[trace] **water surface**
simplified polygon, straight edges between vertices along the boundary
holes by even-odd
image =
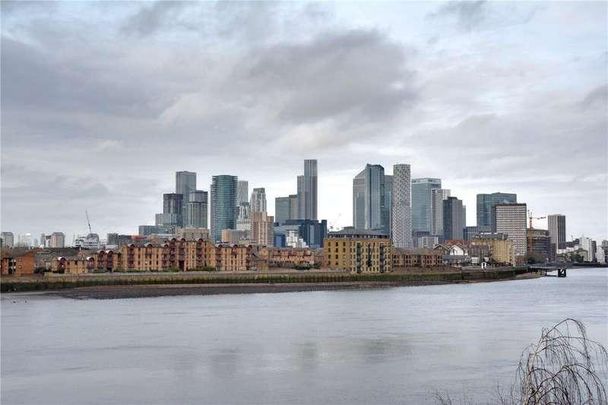
[[[168,297],[106,300],[84,300],[3,294],[1,304],[1,404],[144,404],[181,403],[230,404],[340,404],[433,403],[433,391],[448,391],[457,396],[465,395],[480,401],[491,401],[497,383],[510,383],[522,349],[537,339],[541,330],[569,316],[583,321],[592,337],[608,346],[608,271],[604,269],[572,269],[566,279],[550,278],[473,284],[408,287],[355,291],[337,291],[266,294]]]

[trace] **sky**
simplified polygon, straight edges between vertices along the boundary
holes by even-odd
[[[319,215],[336,228],[352,224],[352,178],[368,163],[383,165],[388,175],[396,163],[410,163],[413,177],[436,177],[467,205],[467,225],[475,225],[475,194],[499,191],[515,193],[537,217],[558,213],[567,215],[567,235],[608,239],[608,42],[606,2],[161,2],[1,2],[1,229],[15,234],[65,232],[69,242],[73,234],[87,234],[86,209],[94,232],[136,234],[138,225],[154,223],[154,214],[162,211],[162,193],[174,192],[175,171],[197,171],[199,189],[209,190],[212,175],[231,174],[249,182],[249,187],[266,187],[269,211],[274,212],[274,197],[296,193],[296,176],[303,173],[303,159],[318,158]],[[534,224],[542,229],[547,223],[541,219]]]

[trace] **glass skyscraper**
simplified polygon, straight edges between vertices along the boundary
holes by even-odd
[[[414,232],[426,232],[430,233],[432,229],[432,190],[437,189],[441,189],[441,179],[435,178],[420,178],[412,180],[412,185],[411,189],[412,197],[412,228]]]
[[[304,176],[298,176],[297,188],[298,198],[298,219],[308,219],[317,220],[317,159],[309,159],[304,161]]]
[[[380,230],[388,235],[390,231],[390,227],[388,223],[390,217],[387,210],[386,197],[386,181],[384,173],[384,168],[380,165],[375,165],[367,164],[364,170],[357,175],[353,180],[353,226],[359,230]]]
[[[211,213],[210,217],[211,221],[210,232],[212,240],[216,242],[221,241],[221,231],[224,229],[236,229],[237,199],[237,188],[238,180],[237,176],[225,175],[212,176],[210,209]]]
[[[477,227],[479,232],[488,232],[493,230],[494,216],[494,206],[498,204],[508,204],[517,203],[517,194],[496,192],[491,194],[477,194],[476,214],[477,218]]]
[[[182,201],[181,216],[182,220],[179,226],[185,225],[187,221],[188,211],[188,205],[190,193],[196,191],[196,172],[180,171],[176,173],[176,189],[175,194],[182,194]]]

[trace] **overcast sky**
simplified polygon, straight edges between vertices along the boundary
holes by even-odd
[[[154,224],[154,214],[162,211],[162,193],[174,191],[175,170],[197,171],[199,189],[208,190],[212,174],[232,174],[249,181],[250,187],[266,187],[270,212],[274,212],[274,197],[296,192],[296,176],[303,171],[303,158],[318,158],[319,180],[319,215],[335,227],[352,224],[352,179],[368,162],[382,164],[390,174],[394,163],[410,163],[413,177],[436,177],[467,205],[467,225],[475,225],[475,194],[483,192],[513,192],[538,216],[560,212],[567,216],[567,235],[607,239],[607,173],[608,101],[607,2],[468,2],[464,3],[370,2],[318,3],[223,2],[189,3],[167,2],[34,3],[2,1],[1,84],[2,230],[16,233],[64,231],[71,243],[72,234],[86,234],[86,208],[94,231],[105,237],[106,232],[137,233],[138,224]]]

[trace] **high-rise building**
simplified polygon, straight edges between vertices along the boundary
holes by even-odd
[[[117,233],[108,233],[107,236],[106,241],[106,245],[114,246],[118,246],[119,244],[119,234]]]
[[[238,181],[237,190],[237,205],[239,205],[242,203],[249,203],[248,183],[249,182],[244,180],[240,180]]]
[[[49,247],[54,248],[61,248],[65,247],[65,234],[62,232],[53,232],[50,236],[50,238]]]
[[[443,224],[444,240],[464,240],[464,229],[466,225],[466,208],[463,204],[462,200],[452,196],[451,196],[442,201],[443,205]]]
[[[274,238],[273,234],[274,218],[273,216],[269,216],[264,212],[259,211],[251,213],[251,234],[250,238],[252,244],[262,246],[273,246]]]
[[[386,220],[386,231],[388,235],[392,235],[392,204],[393,182],[393,175],[385,175],[385,196]]]
[[[181,226],[185,225],[187,220],[188,207],[189,197],[190,193],[196,190],[196,172],[180,171],[176,173],[176,189],[175,194],[182,194],[182,205],[181,214],[182,222]]]
[[[196,190],[191,192],[190,191],[187,207],[187,219],[185,222],[185,227],[192,228],[207,228],[208,224],[208,192],[200,190]]]
[[[163,195],[163,207],[162,226],[174,226],[179,227],[183,226],[183,219],[182,215],[183,203],[183,194],[173,193],[167,193]]]
[[[397,164],[393,166],[392,205],[391,221],[392,225],[392,239],[394,247],[403,248],[412,248],[411,198],[411,177],[409,164]]]
[[[411,190],[412,194],[412,230],[415,232],[431,232],[432,214],[432,189],[441,189],[441,180],[437,178],[419,178],[412,180]]]
[[[288,219],[298,219],[299,214],[298,209],[298,195],[296,194],[291,194],[293,195],[289,195],[290,203],[290,218]]]
[[[284,223],[287,220],[291,219],[291,200],[289,196],[287,197],[275,197],[275,220],[279,225]]]
[[[251,193],[250,206],[251,212],[267,212],[267,204],[266,197],[265,188],[254,188],[252,194]]]
[[[527,207],[525,203],[513,203],[509,204],[497,204],[493,206],[493,212],[492,217],[494,221],[491,227],[497,231],[494,232],[506,234],[508,239],[513,242],[514,253],[518,263],[522,261],[527,252]]]
[[[311,220],[292,219],[285,221],[285,224],[277,228],[289,229],[293,229],[297,226],[299,236],[304,240],[307,245],[312,248],[319,248],[323,246],[323,242],[327,234],[327,220]]]
[[[551,250],[551,240],[549,235],[549,231],[540,229],[527,228],[527,254],[532,256],[537,262],[545,262],[549,259],[553,257]]]
[[[238,230],[246,232],[247,236],[251,229],[251,220],[250,216],[251,212],[249,202],[241,202],[237,209],[237,213],[236,230]]]
[[[582,252],[584,261],[592,262],[596,260],[596,252],[595,254],[596,245],[592,239],[584,236],[579,237],[579,247],[585,252]]]
[[[510,204],[517,203],[517,194],[496,192],[489,194],[477,194],[476,214],[477,218],[477,227],[479,232],[497,232],[491,228],[494,222],[493,213],[493,207],[497,204]]]
[[[238,180],[237,176],[225,175],[218,175],[212,177],[210,197],[210,223],[211,239],[217,242],[221,241],[221,231],[224,229],[236,229],[237,193],[237,188]]]
[[[558,249],[564,249],[566,240],[566,219],[565,215],[559,214],[554,214],[552,215],[548,215],[548,229],[550,236],[552,248],[552,252],[555,254]]]
[[[443,226],[443,201],[447,199],[450,195],[450,189],[431,189],[431,229],[430,234],[436,236],[443,237],[444,233]]]
[[[1,233],[2,243],[2,247],[6,247],[10,248],[14,247],[15,243],[14,234],[11,232],[3,232]]]
[[[353,224],[355,229],[362,230],[378,230],[389,236],[389,231],[388,220],[389,216],[387,211],[384,168],[380,165],[375,165],[367,164],[364,170],[359,173],[353,180]]]
[[[317,160],[313,159],[304,160],[304,176],[298,176],[298,219],[308,219],[317,220],[317,205],[318,197],[317,192],[318,188],[317,183]]]

